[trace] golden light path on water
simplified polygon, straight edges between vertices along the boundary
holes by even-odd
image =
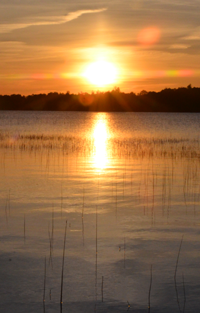
[[[94,165],[97,169],[101,170],[105,168],[108,164],[107,146],[108,136],[108,131],[106,118],[106,114],[102,113],[103,114],[99,114],[94,127],[93,135],[95,148],[94,155]]]

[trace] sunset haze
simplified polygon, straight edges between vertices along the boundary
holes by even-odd
[[[0,0],[0,94],[9,94],[18,93],[26,95],[28,94],[47,93],[52,91],[77,93],[101,90],[111,90],[116,86],[126,93],[132,91],[137,93],[143,90],[153,90],[158,91],[165,88],[175,88],[188,85],[199,86],[200,78],[200,25],[199,20],[200,2],[196,0],[192,1],[169,0],[101,1],[77,1],[47,0],[42,1],[36,0]],[[92,65],[97,74],[87,74]],[[99,70],[97,64],[108,64],[105,68],[100,65]],[[105,82],[101,77],[105,71]]]

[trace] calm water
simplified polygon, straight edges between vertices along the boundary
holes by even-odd
[[[200,244],[199,240],[200,228],[200,144],[200,114],[130,113],[20,112],[1,112],[0,117],[0,302],[0,312],[35,312],[60,312],[61,277],[65,226],[67,221],[63,284],[63,312],[142,312],[148,312],[149,301],[151,312],[199,312],[200,308]],[[46,256],[46,277],[44,274]],[[44,276],[46,279],[44,292]]]

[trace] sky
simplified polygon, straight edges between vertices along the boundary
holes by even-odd
[[[106,1],[96,0],[87,1],[79,0],[68,1],[60,0],[0,0],[0,94],[32,94],[54,92],[66,92],[75,93],[110,90],[118,86],[122,92],[158,91],[167,88],[185,87],[190,84],[200,87],[200,0],[110,0]]]

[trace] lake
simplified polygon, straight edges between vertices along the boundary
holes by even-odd
[[[200,113],[103,113],[69,112],[34,112],[0,111],[0,118],[0,313],[44,312],[48,313],[61,312],[79,313],[88,312],[200,312],[200,270]]]

